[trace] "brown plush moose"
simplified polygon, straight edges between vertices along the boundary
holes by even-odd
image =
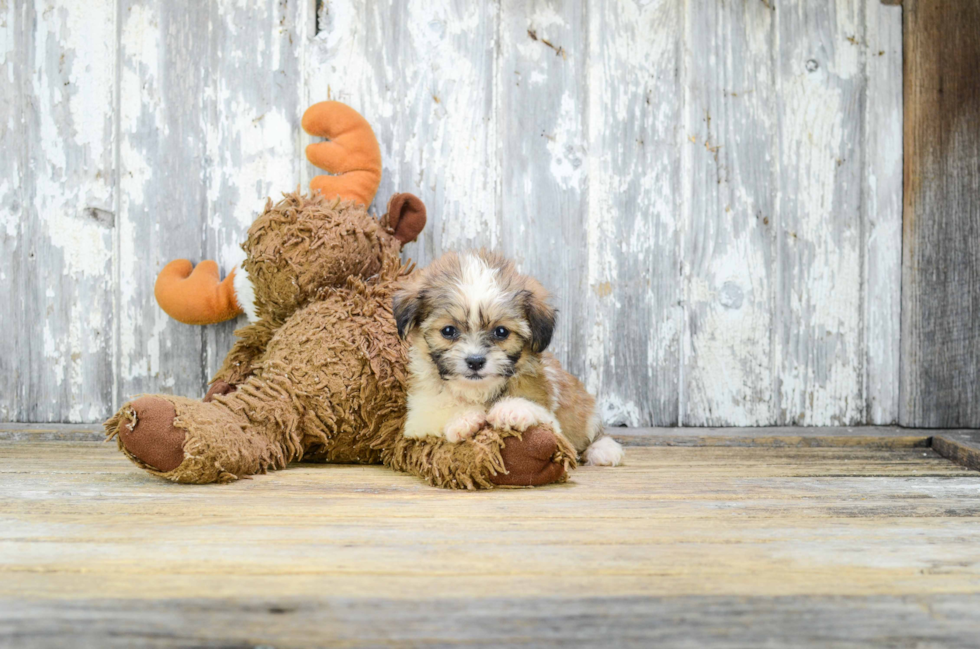
[[[485,428],[473,438],[456,444],[437,438],[407,439],[401,434],[406,410],[406,345],[398,336],[392,313],[392,296],[398,282],[413,271],[399,257],[402,245],[415,239],[425,225],[425,207],[415,195],[397,194],[390,200],[387,213],[379,221],[366,212],[381,179],[381,152],[370,125],[353,109],[335,101],[313,105],[302,118],[304,130],[330,140],[308,146],[308,160],[335,175],[317,176],[311,183],[312,195],[287,194],[275,205],[270,200],[247,234],[244,263],[219,284],[217,264],[205,260],[194,269],[186,259],[169,263],[158,276],[155,294],[162,309],[185,324],[216,323],[245,312],[251,322],[235,332],[238,338],[203,401],[168,395],[144,395],[126,404],[104,424],[109,438],[116,438],[120,450],[138,466],[155,475],[181,483],[225,482],[283,467],[293,461],[378,464],[418,475],[437,487],[476,489],[504,485],[532,486],[564,481],[577,456],[562,436],[542,425],[520,433]]]

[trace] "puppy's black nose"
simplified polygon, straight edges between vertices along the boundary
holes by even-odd
[[[485,366],[486,362],[486,358],[483,356],[468,356],[465,360],[468,367],[472,370],[477,371],[481,369]]]

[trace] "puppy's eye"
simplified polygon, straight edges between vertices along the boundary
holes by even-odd
[[[451,326],[447,326],[441,329],[441,333],[444,338],[451,340],[455,339],[458,335],[458,331],[455,327]]]
[[[499,340],[503,340],[508,337],[510,332],[506,327],[498,326],[493,330],[493,334],[495,338]]]

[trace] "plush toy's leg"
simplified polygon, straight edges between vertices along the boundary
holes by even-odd
[[[125,405],[105,425],[108,438],[116,438],[121,451],[140,467],[155,475],[177,482],[188,483],[226,482],[245,476],[282,468],[303,454],[298,411],[288,398],[257,389],[247,382],[240,391],[205,402],[167,395],[143,396]]]
[[[492,488],[496,486],[536,486],[565,481],[569,470],[576,466],[576,453],[566,439],[544,424],[530,428],[523,433],[485,429],[471,439],[456,443],[438,438],[406,438],[400,435],[390,450],[384,454],[384,462],[394,469],[415,474],[436,487],[466,489]]]

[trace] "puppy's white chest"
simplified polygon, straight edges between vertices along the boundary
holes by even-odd
[[[413,392],[408,395],[407,403],[408,409],[404,433],[405,437],[416,438],[431,436],[442,437],[448,423],[475,411],[486,411],[481,405],[464,402],[447,392],[432,393],[420,392]]]

